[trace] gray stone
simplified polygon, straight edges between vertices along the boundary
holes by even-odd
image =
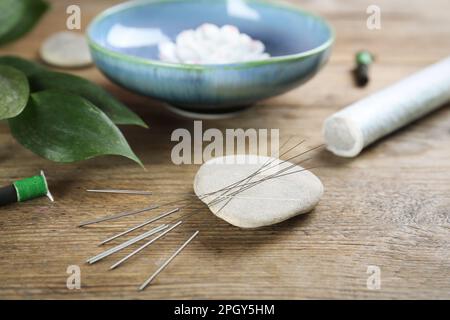
[[[88,45],[84,35],[76,32],[62,31],[52,35],[45,40],[40,49],[40,55],[43,61],[54,66],[64,68],[72,68],[88,66],[92,64],[92,60]]]
[[[233,225],[243,228],[254,228],[276,224],[300,214],[310,212],[318,203],[323,193],[323,186],[320,180],[308,170],[300,172],[266,180],[230,198],[229,196],[222,202],[210,205],[209,208],[215,215]],[[194,190],[197,196],[206,204],[224,192],[202,197],[200,196],[219,190],[245,178],[254,173],[263,165],[273,160],[266,168],[274,167],[259,174],[246,183],[266,178],[280,170],[292,165],[292,163],[281,163],[280,159],[250,155],[238,155],[215,158],[210,160],[201,166],[196,175],[194,183]],[[302,170],[301,166],[294,166],[281,174]]]

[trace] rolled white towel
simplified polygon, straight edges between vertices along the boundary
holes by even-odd
[[[339,156],[346,157],[355,157],[367,146],[384,136],[431,112],[450,100],[450,57],[428,67],[381,91],[359,101],[336,113],[325,120],[323,134],[328,150]]]

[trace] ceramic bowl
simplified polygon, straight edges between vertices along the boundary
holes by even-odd
[[[328,60],[334,38],[333,32],[328,23],[319,17],[288,4],[258,0],[148,0],[127,2],[110,8],[95,18],[89,27],[87,34],[92,55],[96,65],[111,80],[123,87],[140,94],[162,100],[179,109],[189,112],[205,114],[217,114],[236,111],[263,99],[278,95],[300,85],[310,79]],[[180,32],[186,29],[194,29],[204,23],[211,23],[221,26],[228,24],[234,25],[254,39],[262,41],[271,57],[264,60],[230,64],[200,65],[167,63],[159,60],[158,43],[169,39],[173,41]]]

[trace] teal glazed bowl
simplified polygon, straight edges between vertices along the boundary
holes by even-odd
[[[127,2],[113,7],[98,15],[89,26],[87,34],[91,52],[96,65],[109,79],[123,87],[137,93],[164,101],[183,112],[210,115],[234,112],[267,98],[281,94],[304,83],[315,75],[328,60],[334,38],[333,31],[326,21],[319,17],[288,4],[258,0],[147,0]],[[254,39],[262,41],[271,57],[264,60],[227,64],[201,65],[169,63],[158,60],[158,43],[169,39],[173,41],[180,32],[186,29],[194,29],[204,23],[211,23],[220,26],[231,24]]]

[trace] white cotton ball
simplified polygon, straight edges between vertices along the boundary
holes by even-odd
[[[204,39],[209,40],[217,38],[218,34],[219,36],[220,31],[219,27],[213,24],[206,23],[201,26],[200,26],[198,30],[200,30],[203,35]]]
[[[199,58],[197,54],[191,47],[187,46],[177,46],[176,49],[176,55],[181,62],[194,61],[199,61]]]
[[[176,38],[176,43],[178,47],[183,46],[189,46],[193,39],[195,35],[195,31],[190,29],[188,30],[182,31]]]
[[[230,25],[226,25],[221,28],[221,35],[222,41],[223,41],[227,44],[229,44],[234,43],[239,41],[239,34],[240,36],[239,30],[235,27]]]
[[[251,45],[251,48],[253,52],[259,53],[263,53],[265,49],[265,48],[262,42],[255,40],[254,39]]]
[[[253,40],[250,36],[240,33],[239,29],[231,25],[225,25],[220,28],[212,24],[206,23],[194,30],[189,29],[181,32],[176,38],[176,42],[170,45],[164,44],[159,46],[161,60],[166,61],[185,63],[206,64],[219,64],[240,62],[245,61],[266,59],[270,56],[265,52],[265,47],[263,43],[257,40]]]
[[[252,39],[246,34],[240,34],[239,37],[239,41],[241,45],[241,46],[246,47],[250,46],[250,45],[252,41]]]
[[[158,45],[159,53],[160,60],[161,60],[175,63],[180,61],[177,57],[176,52],[176,47],[174,43],[170,42],[163,42],[165,43],[161,43]]]

